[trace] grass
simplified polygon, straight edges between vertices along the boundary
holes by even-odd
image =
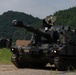
[[[0,64],[11,64],[11,53],[10,49],[5,48],[1,48],[3,49],[0,49]]]

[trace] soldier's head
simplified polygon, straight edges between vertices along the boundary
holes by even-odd
[[[47,21],[48,25],[52,26],[53,25],[52,20],[53,17],[50,17],[50,19],[49,17]]]

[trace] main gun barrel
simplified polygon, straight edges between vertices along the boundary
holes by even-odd
[[[14,20],[13,19],[12,24],[13,26],[21,28],[25,28],[27,31],[32,32],[36,32],[36,29],[29,25],[24,25],[22,21]]]
[[[23,28],[25,28],[27,31],[32,32],[36,34],[40,34],[38,35],[42,36],[48,40],[52,41],[52,39],[50,34],[46,32],[42,32],[41,30],[33,28],[32,26],[28,25],[24,25],[22,21],[14,20],[13,20],[12,24],[14,25],[12,26]]]

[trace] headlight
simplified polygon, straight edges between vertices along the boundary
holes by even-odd
[[[12,53],[15,49],[13,48],[11,48]]]
[[[11,50],[12,51],[14,51],[13,47]]]
[[[16,52],[17,50],[15,48],[11,48],[11,52]]]
[[[54,54],[55,53],[58,51],[54,50]]]
[[[55,50],[51,50],[52,53],[57,53],[57,51]]]

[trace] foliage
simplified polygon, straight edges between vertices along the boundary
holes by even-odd
[[[9,49],[3,48],[4,49],[0,49],[0,64],[7,64],[11,63],[11,51]]]
[[[61,10],[57,12],[54,13],[55,16],[57,16],[57,19],[55,23],[57,25],[68,25],[72,27],[76,28],[76,7],[72,7],[74,8],[70,8],[66,10]]]
[[[18,28],[13,27],[12,24],[12,20],[17,19],[23,21],[24,24],[27,24],[32,26],[36,28],[40,28],[42,24],[42,20],[36,17],[34,17],[31,15],[26,14],[26,13],[14,11],[6,11],[8,12],[4,12],[1,16],[0,14],[0,38],[3,37],[10,38],[14,38],[12,39],[14,42],[18,39],[30,39],[32,33],[30,33],[24,29]],[[74,28],[76,28],[76,24],[75,26],[76,22],[76,7],[72,7],[74,8],[70,8],[66,10],[61,10],[57,12],[54,13],[55,16],[57,16],[57,21],[56,19],[55,25],[68,25]]]
[[[25,37],[26,39],[26,34],[30,34],[29,33],[22,29],[16,28],[12,26],[12,20],[17,19],[23,22],[23,23],[37,27],[39,26],[36,24],[40,24],[41,20],[40,19],[36,17],[36,18],[30,15],[28,15],[22,12],[12,11],[6,11],[8,12],[4,12],[1,16],[0,14],[0,37],[5,37],[10,38],[14,37],[14,40],[21,39],[23,39]],[[29,36],[28,35],[28,37],[29,37]]]

